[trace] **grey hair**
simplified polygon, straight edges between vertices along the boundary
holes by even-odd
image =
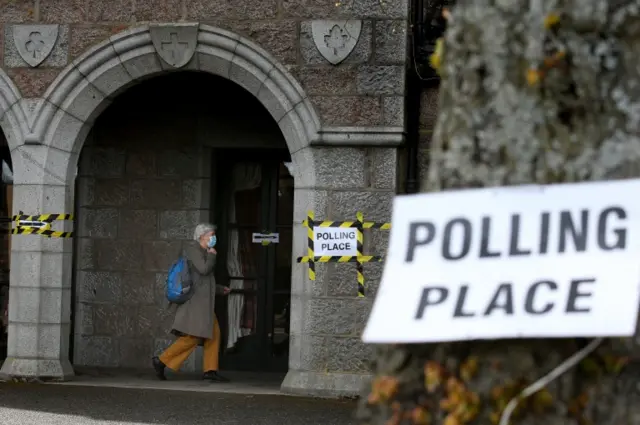
[[[200,223],[195,227],[194,234],[194,239],[195,241],[199,241],[202,236],[203,235],[210,232],[215,231],[216,231],[217,227],[216,225],[208,223]]]

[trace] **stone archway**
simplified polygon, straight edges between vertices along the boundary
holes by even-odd
[[[21,144],[13,143],[15,194],[14,211],[23,210],[26,214],[73,212],[74,200],[74,182],[79,152],[94,121],[116,96],[138,82],[160,74],[185,70],[199,71],[224,77],[242,86],[259,100],[279,125],[288,146],[295,168],[295,187],[309,189],[315,186],[314,154],[308,147],[318,136],[320,124],[317,116],[301,87],[284,67],[259,46],[236,34],[206,25],[192,24],[162,24],[141,26],[116,35],[91,49],[64,69],[49,88],[42,99],[37,100],[30,120],[16,120],[28,124],[29,131],[24,131]],[[68,359],[69,347],[73,245],[69,239],[30,238],[22,235],[15,235],[12,246],[12,295],[10,308],[9,355],[1,370],[4,375],[64,379],[74,375]],[[157,35],[175,34],[193,51],[183,67],[169,65],[158,52]],[[315,192],[307,189],[305,199],[296,203],[294,220],[303,220],[308,206],[314,202]],[[299,315],[301,320],[292,319],[292,327],[303,325],[302,307],[292,300],[292,316]],[[304,279],[292,279],[292,294],[304,296]],[[300,355],[300,347],[292,345],[292,356]],[[294,265],[294,274],[302,275],[300,266]],[[64,230],[72,230],[71,224],[65,221]],[[299,246],[294,243],[294,252],[300,252]]]
[[[21,95],[17,87],[8,75],[0,68],[0,127],[4,133],[10,150],[14,150],[24,139],[24,135],[28,133],[28,121]]]

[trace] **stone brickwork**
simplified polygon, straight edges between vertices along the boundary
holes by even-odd
[[[152,353],[165,344],[166,319],[159,307],[158,283],[194,223],[208,214],[204,189],[211,170],[205,159],[209,148],[217,146],[263,146],[284,137],[295,169],[295,257],[305,254],[306,235],[300,224],[309,208],[321,219],[351,220],[359,210],[371,221],[388,221],[397,184],[398,162],[397,147],[404,139],[404,104],[408,0],[248,0],[241,2],[202,0],[115,0],[26,0],[0,3],[1,32],[0,124],[13,151],[15,186],[14,211],[65,212],[78,207],[77,235],[73,241],[16,236],[12,246],[12,292],[26,294],[12,299],[10,310],[9,357],[1,369],[5,374],[65,378],[73,373],[67,358],[69,328],[73,329],[77,364],[129,367],[142,366],[144,353]],[[381,275],[381,264],[365,264],[368,296],[358,300],[354,265],[318,265],[318,280],[309,282],[305,265],[294,264],[292,279],[290,370],[282,389],[299,393],[354,394],[367,378],[371,351],[359,339]],[[185,70],[214,74],[238,84],[262,103],[281,131],[261,138],[242,117],[252,117],[248,112],[216,122],[230,99],[217,93],[206,96],[200,86],[191,90],[207,104],[220,107],[190,114],[183,109],[173,115],[124,126],[124,119],[98,118],[120,93],[157,74]],[[338,66],[329,63],[316,44],[328,36],[314,31],[314,23],[330,31],[344,19],[359,21],[360,34],[351,51]],[[182,70],[171,66],[157,33],[189,33],[193,37],[180,43],[192,55]],[[381,254],[386,250],[387,232],[371,231],[365,237],[366,252]],[[57,36],[41,39],[24,25],[59,25],[39,28]],[[75,324],[70,325],[70,292],[75,274]],[[152,104],[167,105],[162,88]],[[194,116],[213,127],[188,124]],[[334,33],[333,43],[347,39],[345,33]],[[75,165],[79,158],[78,180],[75,186]],[[196,127],[197,135],[184,134]]]
[[[77,179],[78,201],[77,218],[76,307],[74,361],[76,365],[111,367],[147,367],[156,347],[168,339],[172,316],[164,298],[163,287],[169,265],[178,257],[184,241],[190,240],[196,223],[209,220],[209,166],[204,162],[211,157],[211,150],[198,145],[193,135],[147,131],[158,125],[153,122],[137,122],[134,130],[129,123],[120,123],[113,119],[100,121],[87,141],[81,155]],[[134,132],[137,136],[129,143],[122,143],[122,137]]]
[[[407,30],[407,0],[350,0],[346,1],[312,0],[256,0],[237,2],[202,0],[119,0],[108,4],[99,0],[24,0],[0,5],[0,19],[4,24],[4,50],[2,64],[26,98],[41,96],[63,67],[92,46],[125,29],[148,21],[190,21],[211,24],[247,36],[269,52],[298,78],[317,110],[323,123],[332,126],[380,126],[403,127],[404,113],[403,105]],[[363,27],[357,45],[344,62],[337,69],[328,63],[320,54],[313,41],[310,21],[318,19],[363,19]],[[48,58],[36,69],[31,69],[17,52],[13,36],[13,25],[19,23],[60,24],[57,43]]]
[[[382,273],[382,263],[368,263],[364,265],[366,298],[358,298],[355,264],[316,263],[316,281],[308,281],[307,266],[294,268],[293,280],[303,283],[292,287],[302,289],[293,294],[292,333],[290,371],[282,387],[290,392],[322,394],[340,394],[357,392],[368,378],[369,367],[374,347],[363,344],[360,337],[370,311]],[[318,182],[316,188],[296,187],[295,202],[305,208],[296,208],[294,252],[306,253],[307,230],[302,226],[305,211],[314,210],[316,220],[354,220],[357,212],[362,211],[366,221],[390,222],[392,201],[397,185],[397,150],[390,148],[319,148],[313,152]],[[370,230],[365,232],[364,247],[366,253],[384,255],[387,247],[388,231]],[[294,317],[303,318],[296,323]]]

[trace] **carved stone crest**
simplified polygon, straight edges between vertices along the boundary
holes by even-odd
[[[174,24],[156,24],[150,26],[150,36],[153,44],[159,56],[168,64],[176,68],[180,68],[186,65],[193,58],[197,44],[198,28],[198,24],[184,23],[176,23]]]
[[[35,67],[41,64],[51,53],[56,43],[59,32],[59,25],[14,25],[13,32],[14,43],[21,58],[31,67]]]
[[[313,39],[316,46],[319,51],[325,59],[334,65],[338,64],[346,59],[356,46],[362,30],[362,20],[319,20],[311,22],[311,30]]]

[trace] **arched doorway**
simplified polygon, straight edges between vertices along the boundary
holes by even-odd
[[[156,77],[140,83],[117,97],[95,122],[80,153],[76,184],[76,208],[74,325],[72,359],[73,367],[149,368],[150,358],[171,344],[170,329],[173,313],[163,295],[166,273],[199,222],[215,222],[218,226],[218,259],[216,269],[217,282],[232,288],[232,295],[216,298],[216,311],[222,330],[222,368],[228,370],[272,371],[287,372],[288,361],[293,205],[293,179],[287,167],[291,160],[285,141],[277,124],[255,97],[233,82],[208,74],[185,71]],[[202,370],[197,351],[182,369],[191,372]],[[259,239],[266,232],[278,235],[278,243],[262,244]]]
[[[323,194],[315,191],[316,179],[314,151],[309,148],[311,141],[318,139],[319,120],[301,87],[290,74],[259,46],[235,34],[206,25],[190,24],[164,24],[159,26],[146,25],[123,32],[94,47],[67,67],[55,80],[41,99],[30,105],[28,128],[23,136],[14,137],[12,154],[15,182],[20,185],[19,205],[13,207],[27,211],[45,211],[49,213],[70,213],[75,207],[74,197],[82,197],[74,189],[79,155],[90,131],[99,115],[126,90],[154,76],[188,70],[217,75],[238,84],[258,100],[276,123],[286,143],[291,158],[295,188],[305,189],[305,199],[294,206],[294,220],[301,223],[307,211]],[[71,239],[30,239],[19,236],[13,240],[14,263],[19,255],[20,270],[15,270],[16,279],[31,284],[30,302],[39,304],[29,321],[10,323],[9,344],[16,349],[2,366],[3,374],[64,379],[74,374],[68,356],[70,350],[73,262],[79,260],[82,248],[75,249]],[[189,27],[190,58],[184,66],[176,67],[162,60],[152,33],[160,27],[178,33]],[[302,306],[308,290],[304,280],[301,266],[293,264],[291,306],[292,332],[301,333],[304,325],[304,313]],[[291,356],[301,357],[304,346],[291,343]],[[73,231],[70,222],[65,222],[60,230]],[[297,245],[290,253],[291,258],[302,249]],[[28,120],[20,119],[18,128],[22,128]]]

